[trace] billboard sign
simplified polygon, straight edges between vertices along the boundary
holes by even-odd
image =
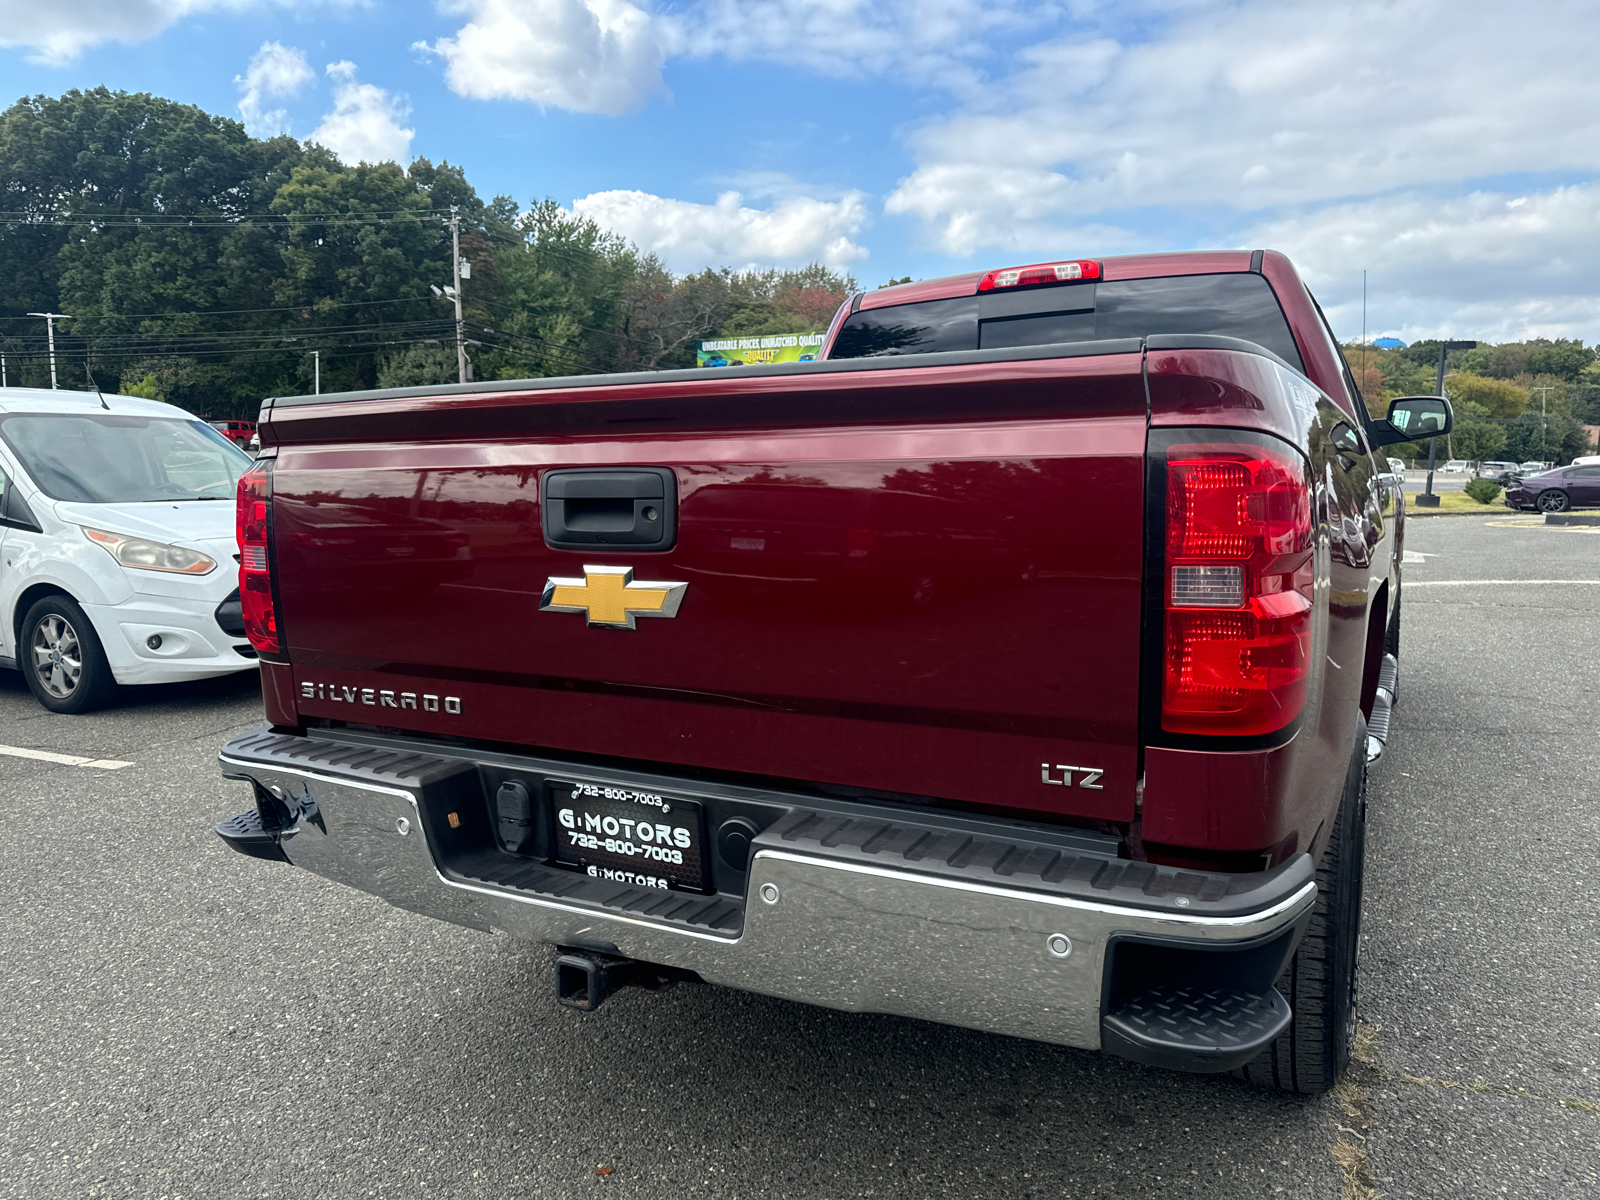
[[[815,360],[825,339],[825,333],[812,333],[754,336],[703,340],[698,343],[697,366],[716,367]]]

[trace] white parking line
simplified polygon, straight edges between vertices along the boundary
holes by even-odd
[[[1497,579],[1495,580],[1447,580],[1407,581],[1404,585],[1405,590],[1424,587],[1459,586],[1522,585],[1569,585],[1592,586],[1600,585],[1600,580],[1588,579]]]
[[[132,762],[106,759],[98,759],[23,748],[0,745],[0,755],[43,761],[63,765],[78,766],[98,769],[115,770],[136,765]]]

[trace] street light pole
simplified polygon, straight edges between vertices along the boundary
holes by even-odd
[[[45,318],[47,322],[47,332],[51,377],[51,386],[53,390],[58,388],[55,350],[53,332],[53,320],[58,319],[72,319],[69,314],[46,313],[34,312],[27,315]]]
[[[1439,507],[1441,499],[1433,492],[1436,458],[1436,437],[1431,437],[1429,441],[1428,471],[1425,491],[1416,498],[1419,507]],[[1478,344],[1475,340],[1441,341],[1436,381],[1436,395],[1443,397],[1446,355],[1449,350],[1475,348]]]
[[[320,350],[313,350],[314,362],[314,395],[320,395]]]

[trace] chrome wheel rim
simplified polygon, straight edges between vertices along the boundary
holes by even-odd
[[[57,699],[66,699],[76,691],[80,683],[83,668],[81,643],[73,626],[62,616],[52,613],[45,616],[35,624],[31,640],[31,651],[36,675],[45,691]]]

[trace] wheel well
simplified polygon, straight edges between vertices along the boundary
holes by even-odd
[[[1384,650],[1384,641],[1388,619],[1388,594],[1389,584],[1386,580],[1378,591],[1370,610],[1365,652],[1360,707],[1363,717],[1370,720],[1377,690]]]
[[[29,586],[19,595],[16,607],[12,615],[11,626],[14,646],[19,662],[21,654],[21,624],[27,612],[37,601],[51,595],[62,595],[70,599],[74,599],[66,590],[57,585],[41,583]]]

